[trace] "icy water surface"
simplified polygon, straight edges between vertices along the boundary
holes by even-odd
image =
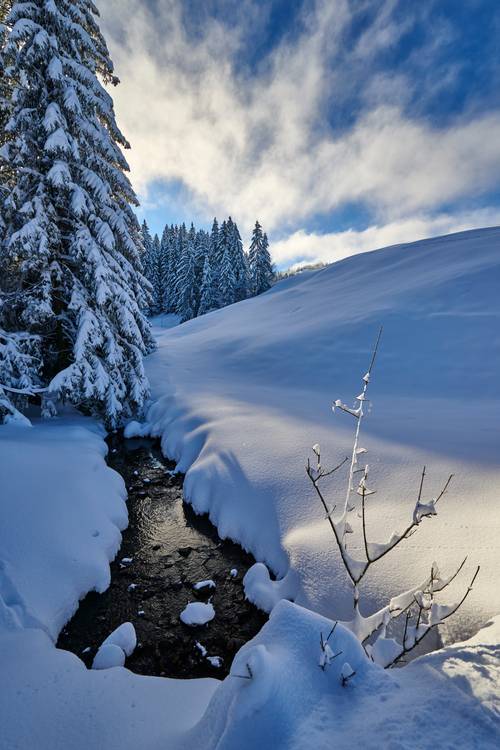
[[[175,464],[164,459],[156,439],[126,440],[119,434],[109,438],[108,464],[123,476],[128,490],[129,527],[123,534],[123,543],[115,561],[111,565],[111,585],[104,594],[91,593],[81,602],[78,611],[62,632],[57,645],[78,655],[90,666],[97,649],[110,632],[123,622],[130,621],[135,625],[139,645],[126,662],[127,668],[142,674],[181,677],[226,676],[236,651],[257,633],[266,620],[266,616],[245,600],[241,578],[255,560],[234,543],[220,539],[215,528],[205,516],[197,516],[183,500],[182,487],[183,475],[173,473]],[[178,617],[188,602],[211,600],[217,615],[206,625],[195,627],[184,625]],[[210,578],[217,584],[214,589],[193,590],[193,584]],[[221,666],[217,667],[207,657],[220,657]]]

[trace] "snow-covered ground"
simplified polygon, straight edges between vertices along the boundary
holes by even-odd
[[[123,749],[218,750],[380,747],[425,750],[437,747],[489,750],[500,746],[500,622],[488,618],[500,611],[500,594],[497,584],[499,519],[495,493],[500,479],[497,376],[500,359],[497,330],[500,307],[500,230],[492,229],[461,234],[351,258],[319,272],[291,278],[264,295],[174,328],[157,330],[160,348],[147,362],[155,399],[141,430],[161,434],[165,452],[179,460],[179,468],[188,472],[184,488],[196,509],[209,511],[222,534],[238,539],[284,578],[272,583],[261,565],[247,576],[249,592],[274,612],[261,633],[240,651],[226,680],[176,680],[136,676],[123,667],[88,670],[76,656],[54,648],[54,639],[87,590],[105,588],[109,579],[108,561],[116,554],[127,518],[123,481],[105,465],[103,433],[93,421],[69,416],[29,428],[0,426],[0,745],[3,750]],[[429,519],[395,556],[395,566],[379,566],[363,587],[367,606],[420,580],[435,557],[444,569],[470,554],[470,565],[481,563],[481,575],[450,635],[486,626],[470,641],[427,655],[401,670],[385,671],[368,661],[352,634],[339,625],[330,646],[343,654],[320,670],[320,637],[332,629],[325,616],[343,616],[347,609],[346,582],[323,516],[305,475],[304,464],[314,442],[334,461],[346,454],[353,428],[346,415],[331,414],[330,404],[337,396],[350,404],[367,366],[374,337],[381,322],[385,331],[370,390],[374,403],[364,435],[376,489],[368,511],[371,536],[381,541],[412,512],[422,462],[427,464],[430,492],[434,492],[450,472],[457,474],[436,518]],[[130,627],[121,646],[124,652],[134,645]],[[281,595],[294,598],[301,606],[278,600]],[[343,687],[341,677],[356,672]]]
[[[267,610],[283,595],[327,616],[346,618],[351,614],[347,583],[323,512],[303,469],[313,443],[321,443],[324,462],[335,463],[349,452],[354,427],[350,417],[330,410],[337,397],[350,404],[359,392],[379,325],[385,326],[370,389],[373,408],[364,423],[362,445],[368,449],[372,483],[379,492],[369,500],[368,523],[371,540],[384,542],[412,516],[422,465],[428,466],[424,499],[431,499],[450,473],[455,474],[448,495],[440,502],[438,518],[424,520],[417,533],[376,566],[363,587],[366,608],[420,581],[436,559],[445,573],[469,555],[465,570],[450,593],[452,602],[476,564],[482,565],[479,578],[463,609],[448,624],[452,639],[474,632],[491,615],[500,612],[500,589],[497,584],[500,519],[498,508],[500,409],[497,375],[500,369],[499,319],[500,315],[500,229],[471,231],[351,257],[318,272],[290,278],[263,295],[167,330],[155,329],[160,347],[146,362],[155,400],[142,427],[131,425],[128,430],[162,435],[164,453],[179,460],[178,469],[187,472],[184,491],[198,511],[208,511],[221,534],[239,541],[285,580],[273,584],[261,566],[247,577],[247,592]],[[332,504],[344,499],[345,475],[331,480]]]
[[[104,432],[94,421],[76,417],[67,417],[40,423],[35,422],[33,427],[0,426],[0,475],[1,479],[0,530],[0,627],[40,627],[54,640],[76,609],[79,599],[92,589],[103,591],[108,587],[110,579],[109,562],[116,555],[121,543],[121,530],[127,526],[126,491],[122,478],[106,466]]]
[[[35,421],[33,428],[0,425],[0,747],[4,750],[60,750],[92,748],[111,748],[168,747],[199,719],[219,682],[211,680],[184,681],[142,677],[122,668],[90,670],[75,656],[53,646],[61,629],[74,612],[80,598],[90,590],[106,590],[110,580],[109,563],[119,549],[122,529],[127,525],[126,494],[122,478],[106,466],[104,432],[93,420],[65,416],[43,424]],[[130,624],[111,639],[127,652],[133,648]]]
[[[494,750],[500,741],[500,709],[498,695],[500,672],[498,653],[500,622],[498,618],[470,642],[445,649],[416,661],[405,669],[386,671],[367,660],[359,643],[351,633],[339,625],[331,645],[340,655],[323,671],[318,666],[320,632],[326,637],[332,622],[283,600],[274,609],[270,620],[258,635],[237,654],[229,676],[216,692],[202,720],[187,736],[183,745],[184,750],[201,747],[207,750],[306,750],[349,750],[360,748],[406,750],[442,748],[457,750]],[[352,678],[343,687],[342,676],[353,674]]]

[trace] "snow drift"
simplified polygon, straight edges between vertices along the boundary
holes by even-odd
[[[495,695],[499,682],[496,642],[500,637],[500,621],[494,621],[471,642],[448,648],[417,660],[406,669],[385,671],[368,660],[356,637],[339,625],[331,645],[339,656],[323,671],[318,665],[320,636],[326,637],[333,623],[329,620],[282,600],[274,609],[270,620],[253,640],[242,648],[234,660],[230,674],[215,693],[201,721],[183,740],[182,750],[199,747],[209,750],[254,750],[259,747],[277,750],[300,750],[304,748],[350,750],[354,748],[397,748],[401,750],[440,748],[495,750],[500,739],[498,699]],[[347,682],[341,678],[346,674],[352,676]]]
[[[105,465],[104,429],[94,421],[78,417],[65,417],[43,422],[34,422],[33,428],[7,425],[0,428],[0,627],[40,627],[55,641],[61,629],[77,608],[79,600],[90,590],[104,591],[110,584],[109,561],[113,559],[121,544],[121,530],[127,526],[126,490],[122,478]]]
[[[146,361],[154,398],[145,425],[129,424],[128,434],[146,433],[161,435],[164,452],[178,460],[178,469],[187,472],[184,490],[197,512],[208,512],[222,535],[236,539],[283,579],[275,582],[259,567],[247,580],[247,593],[266,610],[284,596],[325,615],[347,619],[351,613],[347,581],[322,512],[303,469],[312,445],[320,441],[324,460],[333,463],[348,454],[352,438],[352,424],[331,412],[331,402],[338,398],[349,404],[366,369],[378,327],[384,325],[383,339],[370,388],[374,406],[364,424],[364,445],[369,451],[371,479],[378,492],[370,502],[368,517],[371,540],[383,542],[408,519],[414,506],[422,464],[427,464],[429,500],[450,473],[455,475],[448,495],[439,507],[439,516],[423,523],[417,534],[381,563],[363,588],[367,608],[416,583],[436,559],[444,572],[455,567],[465,555],[482,566],[479,579],[463,610],[450,621],[451,636],[468,634],[500,609],[500,591],[495,583],[500,525],[495,488],[500,478],[497,450],[500,443],[498,377],[500,362],[498,327],[500,312],[500,230],[495,227],[402,245],[348,258],[325,269],[286,280],[264,295],[207,315],[167,331],[157,330],[159,349]],[[345,482],[336,475],[331,484],[331,498],[342,497]]]

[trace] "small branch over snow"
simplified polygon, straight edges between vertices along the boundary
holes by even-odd
[[[322,479],[337,472],[349,459],[345,458],[331,470],[325,471],[321,464],[321,450],[319,444],[314,444],[315,463],[307,462],[306,471],[324,510],[342,560],[353,587],[354,618],[345,624],[361,642],[370,658],[385,667],[392,666],[398,662],[422,640],[429,631],[454,614],[464,602],[471,590],[479,572],[477,567],[468,587],[458,603],[452,606],[439,604],[434,597],[449,586],[465,565],[466,557],[454,573],[447,579],[442,578],[437,565],[433,563],[430,574],[422,584],[392,599],[385,607],[367,617],[361,615],[359,585],[372,565],[382,559],[416,531],[423,519],[437,515],[436,506],[449,488],[453,475],[449,476],[437,497],[426,502],[422,499],[427,467],[422,470],[415,504],[411,520],[403,531],[393,531],[387,542],[379,543],[370,541],[368,536],[366,506],[368,498],[376,492],[368,486],[369,467],[358,468],[358,459],[368,451],[358,446],[368,387],[379,347],[382,332],[380,328],[367,373],[362,378],[362,392],[355,398],[359,405],[352,409],[337,399],[332,406],[357,418],[342,514],[335,519],[334,514],[338,503],[330,505],[319,485]],[[363,553],[362,559],[356,559],[347,550],[346,535],[355,533],[347,519],[348,514],[357,509],[361,523],[362,547]],[[342,652],[334,653],[328,642],[335,630],[336,623],[326,641],[321,633],[320,645],[321,649],[320,665],[323,670]],[[402,642],[387,637],[387,629],[390,622],[403,617]],[[344,665],[342,677],[343,686],[355,674],[348,665]],[[361,472],[362,477],[354,488],[354,475]]]

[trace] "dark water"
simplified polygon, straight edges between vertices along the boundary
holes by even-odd
[[[91,593],[81,602],[78,611],[62,632],[57,645],[78,655],[90,666],[99,645],[117,626],[126,621],[134,623],[139,644],[132,656],[127,659],[126,666],[137,673],[182,678],[226,675],[236,651],[259,631],[267,617],[244,599],[242,576],[255,560],[237,545],[220,539],[215,528],[205,516],[197,516],[183,500],[182,487],[183,475],[173,473],[175,464],[163,458],[157,440],[126,440],[119,434],[109,438],[108,464],[124,477],[128,491],[129,526],[123,534],[123,543],[115,561],[111,565],[111,585],[104,594]],[[180,622],[179,615],[188,602],[210,600],[217,614],[212,621],[203,626],[191,627]],[[215,589],[193,590],[193,583],[212,578],[216,585]],[[219,668],[211,664],[207,656],[219,656],[223,660]],[[208,653],[203,655],[196,642],[201,643]],[[122,558],[133,558],[131,563],[122,563]],[[234,578],[229,571],[238,570]]]

